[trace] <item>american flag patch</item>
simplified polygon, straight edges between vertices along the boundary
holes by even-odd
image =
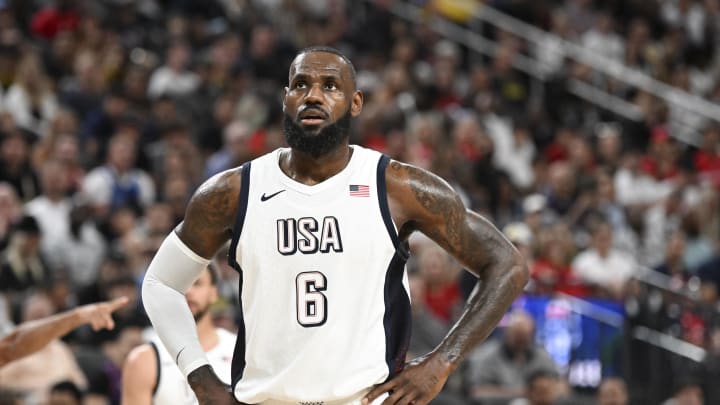
[[[349,195],[355,197],[368,197],[370,196],[369,187],[368,185],[358,185],[352,184],[350,185],[349,186]]]

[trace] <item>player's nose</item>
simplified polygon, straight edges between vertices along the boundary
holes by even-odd
[[[315,84],[310,86],[307,93],[305,100],[305,104],[323,104],[324,99],[322,89],[320,84]]]

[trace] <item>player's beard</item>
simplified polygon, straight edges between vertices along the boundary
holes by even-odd
[[[196,323],[201,319],[209,312],[210,306],[209,304],[198,308],[198,309],[194,314],[193,312],[193,317]]]
[[[346,113],[339,119],[335,122],[318,130],[316,129],[306,130],[288,115],[284,115],[283,123],[284,127],[284,132],[288,145],[292,148],[308,154],[315,158],[319,157],[331,151],[343,143],[349,135],[349,130],[352,116],[349,108]]]

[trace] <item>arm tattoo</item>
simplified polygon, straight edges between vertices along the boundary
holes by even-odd
[[[178,232],[182,240],[197,253],[207,257],[212,256],[219,247],[229,238],[237,207],[240,183],[237,169],[219,174],[210,179],[200,186],[189,202],[184,221],[179,228]]]
[[[472,238],[467,235],[465,229],[467,228],[465,224],[466,210],[458,195],[452,190],[451,186],[439,178],[432,176],[418,168],[408,165],[402,165],[394,161],[390,164],[393,170],[401,170],[407,179],[416,201],[432,216],[439,217],[436,226],[428,227],[421,230],[429,236],[440,243],[445,240],[444,246],[452,254],[458,256],[464,256],[470,253],[478,254],[481,250],[476,246]]]
[[[437,349],[447,361],[456,366],[469,351],[488,336],[525,284],[528,276],[526,265],[519,253],[486,218],[465,209],[459,197],[448,184],[438,177],[413,166],[392,162],[390,166],[395,178],[401,179],[407,192],[402,195],[404,206],[411,211],[405,218],[411,229],[420,230],[444,248],[481,279],[480,285],[469,299],[463,314]]]

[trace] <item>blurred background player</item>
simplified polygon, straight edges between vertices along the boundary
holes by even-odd
[[[197,400],[191,388],[170,355],[158,339],[154,338],[151,342],[135,348],[129,355],[123,369],[122,396],[122,404],[131,405],[197,404]],[[221,328],[214,328],[210,307],[218,300],[217,284],[218,280],[217,272],[211,263],[185,294],[189,306],[196,322],[200,341],[214,370],[224,383],[230,383],[231,365],[236,336]]]

